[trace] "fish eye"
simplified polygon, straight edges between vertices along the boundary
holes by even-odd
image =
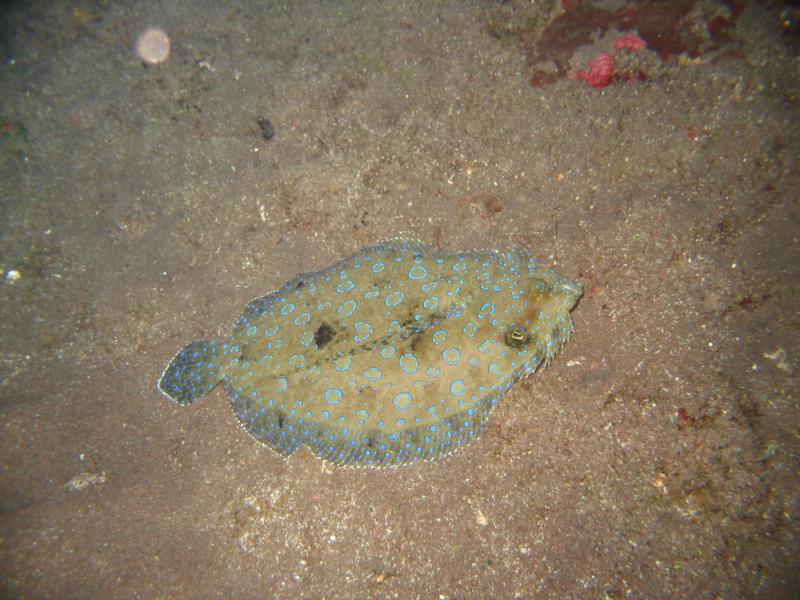
[[[515,325],[508,328],[504,337],[504,343],[511,348],[516,349],[526,347],[531,343],[532,337],[530,333],[523,327]]]

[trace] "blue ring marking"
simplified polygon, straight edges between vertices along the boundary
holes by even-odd
[[[377,262],[376,262],[371,266],[371,270],[376,273],[382,272],[385,268],[385,266],[383,262],[379,261]]]
[[[339,305],[337,309],[338,314],[342,317],[348,317],[352,315],[355,311],[357,307],[357,303],[353,300],[349,300]]]
[[[337,285],[336,289],[336,293],[340,294],[345,293],[351,290],[355,287],[355,283],[351,280],[346,280]]]
[[[478,350],[480,352],[487,355],[491,353],[491,347],[494,342],[490,339],[486,339],[479,345]]]
[[[279,377],[275,379],[276,385],[276,391],[280,393],[285,392],[288,388],[288,379],[284,377]]]
[[[411,408],[413,401],[413,397],[410,393],[406,392],[400,392],[396,394],[392,400],[392,403],[395,409],[402,412],[409,410]]]
[[[390,359],[394,355],[396,351],[396,347],[393,345],[388,345],[381,349],[380,354],[383,359],[386,360]]]
[[[444,329],[440,329],[435,331],[432,339],[435,345],[438,345],[445,341],[447,337],[447,333]]]
[[[418,280],[426,278],[428,274],[427,268],[418,265],[411,268],[408,272],[408,277],[413,280]]]
[[[464,394],[465,386],[464,381],[460,379],[456,379],[451,382],[450,388],[450,392],[453,397],[459,397]]]
[[[423,307],[428,310],[431,311],[435,310],[439,303],[439,298],[436,296],[432,296],[427,298],[423,303]]]
[[[376,297],[380,295],[380,291],[375,289],[371,290],[367,290],[363,295],[365,299],[371,299]]]
[[[357,333],[354,337],[354,341],[357,343],[361,343],[367,340],[374,331],[374,329],[369,323],[362,321],[357,321],[354,326]]]
[[[432,367],[428,366],[426,370],[426,375],[431,378],[434,379],[438,377],[441,373],[441,369],[440,369],[436,367]]]
[[[307,324],[311,318],[311,314],[308,312],[303,312],[295,318],[293,322],[297,326],[301,326]]]
[[[291,314],[295,310],[296,306],[292,303],[291,302],[284,304],[280,309],[280,314],[284,316]]]
[[[402,355],[399,362],[401,370],[407,374],[414,374],[418,372],[419,363],[416,357],[413,353],[408,352]]]
[[[330,412],[327,410],[323,410],[321,414],[326,418],[330,418],[331,416]],[[331,434],[331,442],[333,439],[333,434]]]
[[[477,332],[477,326],[470,321],[463,327],[462,331],[466,337],[471,338],[475,336]]]
[[[401,418],[398,418],[396,421],[397,425],[401,425],[399,426],[405,425],[405,419]]]
[[[369,418],[369,412],[365,409],[360,409],[355,411],[355,416],[360,419],[359,420],[359,424],[363,425],[365,424],[365,420]]]
[[[473,367],[479,365],[480,361],[477,357],[471,356],[468,359],[468,364]]]
[[[389,307],[393,307],[399,305],[403,300],[405,296],[402,291],[393,291],[388,294],[385,298],[385,305]]]
[[[502,370],[499,364],[495,362],[493,362],[489,364],[488,368],[488,372],[492,375],[497,376],[501,376],[502,374]]]
[[[494,304],[487,302],[480,307],[478,315],[478,319],[486,318],[487,314],[489,316],[494,315],[496,308]]]
[[[442,358],[447,365],[453,366],[457,365],[460,360],[460,353],[458,349],[454,347],[446,348],[442,353]]]
[[[467,264],[462,260],[464,259],[460,259],[454,264],[453,265],[452,270],[457,273],[461,273],[465,272],[469,269],[468,268]]]
[[[381,370],[377,368],[373,367],[364,371],[364,377],[368,380],[372,382],[376,382],[380,380],[383,375]]]
[[[333,364],[337,371],[343,372],[348,370],[350,368],[352,361],[352,355],[344,355],[333,360]]]
[[[314,334],[310,331],[304,331],[300,339],[300,345],[306,347],[311,346],[314,340]]]
[[[305,356],[302,354],[292,354],[287,362],[290,366],[298,368],[302,368],[305,364]]]
[[[252,336],[256,334],[257,330],[256,326],[251,325],[247,327],[246,331],[246,335],[248,336]]]
[[[446,318],[458,318],[462,316],[463,310],[461,306],[454,304],[452,304],[447,310],[446,314]]]
[[[277,334],[280,328],[281,327],[277,324],[273,325],[275,326],[270,327],[266,327],[264,331],[264,335],[265,337],[269,337],[273,336]]]

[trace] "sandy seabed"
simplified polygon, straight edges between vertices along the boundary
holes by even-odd
[[[799,304],[799,35],[790,4],[685,1],[670,45],[647,28],[650,2],[636,3],[607,19],[585,2],[218,3],[144,2],[18,3],[0,19],[0,191],[3,209],[0,243],[0,425],[0,596],[24,598],[795,598],[800,584]],[[481,439],[443,461],[385,470],[336,468],[302,449],[285,461],[244,434],[219,390],[189,409],[170,404],[154,385],[173,352],[192,339],[226,336],[245,303],[304,271],[318,270],[371,244],[399,236],[449,251],[521,247],[582,283],[586,293],[574,313],[575,335],[549,368],[515,385],[495,410]],[[137,54],[137,35],[155,26],[170,38],[168,59],[148,65]],[[614,77],[600,88],[576,74],[604,51],[614,56]],[[626,32],[652,38],[639,50],[613,48]]]

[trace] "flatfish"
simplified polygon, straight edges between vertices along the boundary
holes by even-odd
[[[178,404],[187,405],[199,400],[222,382],[238,421],[257,440],[287,458],[304,443],[318,456],[338,464],[365,466],[391,466],[444,457],[475,438],[482,430],[495,404],[515,382],[551,360],[573,332],[570,314],[583,292],[580,285],[544,267],[523,250],[444,253],[415,242],[395,241],[364,249],[321,271],[299,275],[281,288],[248,304],[236,323],[230,339],[203,339],[188,344],[169,363],[157,384],[160,391]]]

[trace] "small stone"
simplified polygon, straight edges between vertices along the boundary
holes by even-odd
[[[480,509],[476,509],[476,522],[479,526],[483,527],[487,525],[488,525],[488,519]]]
[[[269,141],[274,137],[275,133],[274,128],[269,119],[265,117],[260,117],[256,120],[262,132],[263,139]]]

